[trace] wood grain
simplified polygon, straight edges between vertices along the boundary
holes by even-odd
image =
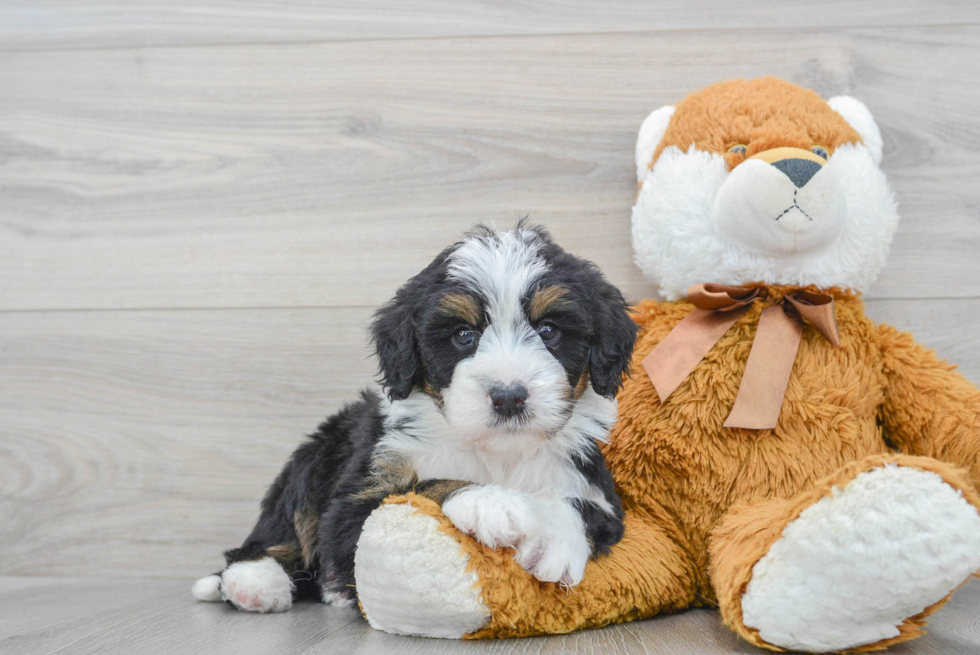
[[[483,36],[720,29],[742,31],[755,28],[823,28],[828,27],[963,24],[980,22],[980,9],[973,3],[950,0],[876,0],[868,1],[830,0],[826,2],[735,0],[719,3],[708,0],[668,0],[655,3],[615,0],[598,3],[549,0],[531,3],[490,3],[477,0],[460,0],[449,3],[425,0],[395,2],[391,0],[262,2],[255,0],[211,0],[205,4],[188,0],[155,0],[148,2],[109,2],[97,0],[83,5],[66,0],[36,0],[29,3],[6,3],[0,7],[0,51],[91,48],[313,42],[345,40]]]
[[[261,495],[304,435],[372,382],[374,368],[363,334],[371,310],[357,309],[98,311],[0,313],[0,575],[64,575],[181,577],[188,580],[221,567],[223,550],[238,545],[252,527]],[[915,332],[919,339],[961,366],[966,377],[980,382],[980,353],[974,328],[980,321],[980,299],[869,302],[869,315]]]
[[[220,567],[222,550],[239,545],[257,516],[259,499],[293,449],[323,419],[371,383],[374,369],[363,340],[367,310],[295,310],[29,313],[0,316],[0,573],[21,575],[192,576]]]
[[[374,370],[363,333],[372,310],[461,232],[480,220],[508,224],[524,212],[551,228],[562,245],[597,262],[632,300],[654,295],[630,259],[629,212],[634,192],[632,158],[636,129],[649,111],[719,79],[774,74],[831,94],[851,93],[869,104],[884,132],[885,164],[904,216],[888,264],[866,305],[870,316],[911,331],[980,382],[980,292],[980,154],[980,4],[953,0],[786,2],[685,0],[537,3],[230,0],[40,1],[0,3],[0,332],[0,576],[0,593],[0,651],[7,653],[337,652],[754,653],[706,609],[561,637],[469,643],[400,638],[370,630],[356,615],[309,603],[279,616],[253,616],[190,600],[189,583],[222,565],[221,550],[239,543],[252,525],[263,491],[303,435],[371,382]],[[973,581],[932,619],[929,635],[890,653],[961,654],[980,652],[980,582]]]
[[[0,162],[0,309],[373,306],[478,220],[508,224],[522,212],[549,226],[566,247],[596,261],[632,299],[654,293],[630,260],[629,217],[633,196],[632,151],[637,127],[648,111],[720,78],[773,73],[829,94],[850,92],[865,100],[878,117],[885,135],[885,163],[904,215],[888,264],[872,297],[975,297],[979,272],[980,136],[976,120],[980,67],[950,64],[975,60],[980,50],[980,27],[775,30],[755,39],[736,31],[389,41],[301,45],[15,53],[0,59]]]
[[[185,582],[149,579],[123,580],[104,579],[0,578],[0,606],[5,607],[5,619],[0,625],[0,647],[6,655],[31,655],[58,651],[81,655],[163,654],[189,652],[233,655],[271,652],[287,655],[344,652],[352,655],[390,653],[437,655],[460,653],[487,655],[547,654],[552,653],[622,655],[636,653],[651,655],[745,653],[760,653],[723,626],[716,610],[694,610],[626,624],[554,637],[466,642],[396,636],[372,630],[356,613],[312,603],[299,603],[289,613],[273,615],[244,614],[225,605],[192,601]],[[980,647],[980,623],[976,609],[980,606],[980,581],[974,580],[959,590],[952,600],[932,619],[924,637],[888,650],[899,655],[973,655]]]

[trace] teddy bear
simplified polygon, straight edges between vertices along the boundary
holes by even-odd
[[[719,83],[655,111],[642,123],[636,148],[638,192],[631,220],[636,261],[662,298],[638,302],[633,312],[640,331],[629,374],[619,395],[619,419],[603,451],[625,508],[625,536],[608,554],[588,563],[582,583],[573,589],[538,581],[516,564],[511,549],[487,549],[454,528],[435,502],[413,493],[389,498],[368,520],[359,539],[355,570],[362,612],[373,627],[395,633],[454,638],[505,637],[560,633],[700,606],[718,607],[725,624],[754,645],[768,649],[824,652],[876,650],[921,635],[926,619],[980,568],[980,390],[907,334],[868,319],[860,299],[883,265],[899,217],[880,163],[884,144],[867,106],[848,96],[824,99],[810,90],[770,77]]]

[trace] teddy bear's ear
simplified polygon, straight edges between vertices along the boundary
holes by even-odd
[[[829,106],[846,120],[859,134],[871,153],[875,164],[881,165],[883,144],[880,131],[869,109],[861,101],[849,96],[836,96],[827,101]]]
[[[653,155],[668,126],[670,119],[676,108],[670,104],[653,111],[643,122],[639,131],[635,152],[637,171],[637,181],[642,183],[645,178]]]

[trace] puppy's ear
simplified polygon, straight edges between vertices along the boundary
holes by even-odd
[[[629,316],[628,307],[619,290],[601,278],[595,288],[593,313],[595,328],[595,337],[590,356],[590,378],[594,390],[601,395],[607,397],[614,397],[622,385],[624,373],[628,370],[637,333],[637,326]]]
[[[379,364],[379,370],[381,381],[391,400],[401,400],[408,397],[421,373],[421,362],[416,335],[415,314],[418,292],[410,283],[401,288],[394,298],[376,312],[370,329],[371,337]]]
[[[370,330],[371,338],[378,361],[381,381],[391,400],[402,400],[408,397],[414,387],[422,382],[423,369],[417,334],[417,315],[423,307],[431,289],[445,278],[445,261],[457,245],[448,247],[424,269],[401,287],[391,301],[381,307],[375,314]]]

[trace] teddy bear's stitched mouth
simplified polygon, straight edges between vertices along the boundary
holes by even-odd
[[[793,201],[791,205],[786,209],[778,215],[773,219],[778,222],[778,221],[794,208],[796,209],[809,220],[813,222],[814,219],[808,214],[798,205],[797,201],[797,197],[798,189],[794,190]]]

